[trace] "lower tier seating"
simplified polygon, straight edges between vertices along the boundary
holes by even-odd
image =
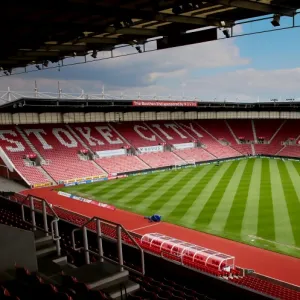
[[[281,151],[278,152],[278,155],[281,156],[295,157],[299,157],[300,155],[300,145],[288,145],[284,147],[283,147]]]
[[[103,171],[98,167],[95,165],[93,161],[80,161],[80,160],[64,162],[63,160],[59,162],[58,161],[54,164],[46,165],[43,167],[52,177],[56,182],[63,181],[70,179],[82,178],[87,177],[102,175],[104,175]]]
[[[193,160],[196,162],[206,161],[215,159],[215,157],[204,149],[202,148],[193,148],[189,149],[179,150],[174,150],[174,154],[175,153],[184,160],[186,161]]]
[[[155,153],[147,153],[139,155],[139,158],[142,160],[151,167],[153,168],[157,168],[169,166],[175,166],[173,165],[184,163],[185,161],[173,153],[171,152],[157,152]]]
[[[116,157],[102,158],[96,160],[97,164],[103,168],[108,174],[121,173],[138,171],[142,170],[147,169],[150,167],[147,165],[136,156],[114,156]]]
[[[186,260],[184,263],[190,267],[202,271],[200,272],[208,273],[214,276],[226,278],[230,281],[242,286],[248,287],[279,299],[294,300],[300,299],[300,292],[295,291],[290,289],[263,279],[259,279],[252,276],[247,276],[241,277],[239,270],[233,270],[230,274],[223,271],[218,271],[212,266],[205,266],[201,264]],[[2,201],[0,213],[0,223],[2,223],[26,229],[29,229],[29,225],[22,221],[20,214],[7,208],[3,208],[3,201]],[[70,234],[71,231],[65,231],[61,230],[62,244],[65,252],[71,262],[82,261],[82,256],[80,253],[72,251],[72,246]],[[81,226],[89,219],[85,217],[71,212],[55,206],[55,211],[62,220],[65,220],[74,225]],[[112,238],[116,238],[116,229],[107,224],[102,224],[101,230],[103,234]],[[147,251],[161,256],[161,253],[159,249],[155,247],[145,247],[145,245],[140,242],[140,238],[138,235],[134,235],[136,241]],[[149,292],[153,295],[160,295],[159,290],[148,290],[146,285],[142,291],[146,293]],[[24,201],[24,197],[20,196],[19,194],[15,194],[14,201]],[[122,235],[123,240],[128,243],[130,243],[130,241],[126,235]],[[95,224],[89,228],[94,231],[97,225]],[[170,257],[167,259],[174,260],[174,256]],[[137,296],[133,295],[133,300],[136,297],[144,297],[142,296]],[[167,293],[172,291],[168,288]],[[77,246],[81,245],[79,240]],[[143,281],[148,279],[142,278]],[[198,299],[198,296],[193,295]]]

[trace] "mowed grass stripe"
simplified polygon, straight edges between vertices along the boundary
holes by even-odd
[[[148,196],[145,200],[145,208],[150,210],[151,211],[157,211],[161,209],[164,204],[169,202],[172,201],[172,197],[175,195],[178,195],[178,191],[182,188],[182,186],[188,183],[203,170],[203,167],[199,168],[194,168],[189,170],[189,172],[181,172],[183,176],[179,177],[176,177],[176,181],[174,182],[168,182],[171,184],[164,184],[163,188],[165,188],[163,190],[159,189],[153,194]],[[161,210],[160,213],[162,214]]]
[[[273,203],[272,198],[271,185],[270,172],[269,163],[269,159],[262,159],[261,177],[260,192],[259,205],[258,218],[258,222],[257,235],[262,238],[275,241],[275,235]]]
[[[149,213],[154,212],[163,214],[157,210],[163,205],[163,203],[169,201],[170,198],[169,193],[175,191],[174,187],[181,184],[179,182],[185,181],[189,179],[193,173],[197,173],[198,170],[192,169],[186,169],[182,170],[172,170],[177,175],[170,180],[159,183],[161,184],[157,188],[150,191],[146,191],[141,194],[138,194],[135,199],[130,202],[130,205],[135,205],[137,204],[136,208],[139,212],[139,210],[149,211]],[[142,198],[142,201],[139,200]],[[158,204],[162,203],[161,205]]]
[[[196,222],[197,226],[206,228],[212,219],[215,212],[221,200],[230,181],[239,164],[239,162],[238,161],[234,161],[226,171],[220,179],[217,184],[214,188],[209,198],[200,212],[196,218]]]
[[[288,212],[289,217],[294,238],[294,241],[297,246],[300,246],[300,224],[299,220],[300,216],[300,206],[298,197],[291,179],[289,173],[287,169],[287,164],[282,161],[277,161],[278,165],[279,167],[280,165],[279,171],[282,183],[284,193]],[[288,233],[288,228],[286,228],[286,232]]]
[[[270,170],[271,186],[273,205],[275,234],[276,242],[290,245],[294,245],[294,238],[290,219],[287,206],[286,198],[286,194],[284,191],[284,182],[282,181],[286,174],[282,174],[282,165],[279,166],[277,163],[277,160],[270,160]],[[278,250],[283,250],[282,246],[278,245]]]
[[[181,181],[179,185],[174,186],[172,190],[172,195],[170,199],[169,197],[169,201],[164,202],[160,202],[159,205],[161,206],[159,212],[167,219],[170,214],[172,214],[173,209],[177,207],[181,201],[182,200],[182,196],[185,195],[191,191],[196,184],[195,183],[196,181],[200,182],[204,177],[214,166],[210,165],[212,166],[207,166],[203,168],[196,173],[192,174],[195,175],[189,179],[191,180],[185,181]]]
[[[233,233],[236,235],[240,235],[244,218],[248,197],[249,189],[251,182],[250,178],[251,178],[253,173],[255,161],[254,159],[248,159],[246,163],[243,173],[239,182],[237,190],[234,196],[233,200],[224,229],[224,233]]]
[[[300,204],[300,183],[300,177],[295,167],[295,166],[292,161],[287,161],[286,163],[288,172],[294,188],[295,192],[296,192],[299,204]]]
[[[184,217],[189,214],[189,210],[193,207],[196,200],[198,196],[210,181],[214,175],[219,170],[213,165],[204,166],[204,170],[207,171],[203,177],[199,177],[197,176],[192,179],[188,184],[189,191],[187,193],[184,187],[175,195],[179,197],[177,199],[181,198],[177,205],[173,207],[173,209],[169,212],[168,217],[169,219],[178,220],[178,218]],[[180,223],[182,222],[180,219]]]
[[[129,191],[134,187],[138,185],[142,185],[146,182],[150,182],[151,180],[155,180],[156,177],[151,176],[150,175],[148,179],[147,176],[141,175],[142,176],[130,177],[122,179],[117,179],[118,184],[114,185],[112,188],[105,190],[97,191],[91,190],[91,193],[96,193],[102,197],[108,199],[115,198],[119,196],[124,190],[124,192]]]
[[[179,222],[184,225],[193,228],[197,228],[196,221],[199,214],[202,209],[211,195],[213,191],[226,171],[230,167],[232,162],[223,164],[219,167],[215,166],[212,170],[212,174],[207,173],[208,177],[200,181],[199,187],[197,186],[193,189],[192,194],[189,195],[187,199],[188,203],[185,203],[188,205],[188,209],[186,213],[182,217]]]
[[[220,231],[220,232],[224,231],[225,226],[231,209],[233,204],[234,199],[241,181],[247,162],[246,160],[242,160],[238,162],[237,167],[234,172],[226,188],[224,193],[208,226],[210,229]]]
[[[294,165],[295,169],[297,172],[300,177],[300,165],[298,161],[296,162],[297,161],[292,161],[293,165]]]
[[[144,181],[139,184],[134,186],[130,186],[130,187],[118,192],[113,198],[119,204],[126,207],[131,208],[134,203],[136,203],[136,198],[135,198],[137,195],[154,190],[162,184],[160,183],[166,181],[164,180],[169,180],[173,177],[174,177],[179,173],[173,172],[163,172],[161,173],[157,173],[155,177],[154,175],[149,181]],[[139,202],[143,201],[143,198],[139,198]]]
[[[262,159],[255,159],[254,162],[253,169],[250,180],[249,179],[250,184],[248,190],[248,195],[246,203],[246,209],[245,207],[244,217],[242,221],[241,237],[244,241],[248,239],[248,235],[257,235],[258,217],[259,206],[260,192],[261,174],[262,164]]]

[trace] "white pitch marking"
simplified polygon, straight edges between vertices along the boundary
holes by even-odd
[[[152,227],[156,225],[159,225],[161,223],[153,223],[155,224],[151,224],[146,226],[140,227],[129,231],[131,231],[132,232],[147,228]]]

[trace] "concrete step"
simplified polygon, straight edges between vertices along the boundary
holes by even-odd
[[[50,246],[46,244],[47,245],[43,245],[36,250],[36,254],[37,258],[39,258],[43,257],[56,253],[56,247],[55,245],[51,246]]]
[[[49,236],[45,236],[38,238],[35,239],[36,250],[37,249],[38,249],[45,246],[45,245],[52,246],[53,244],[52,236],[51,235]]]
[[[124,295],[125,295],[129,293],[133,293],[139,290],[140,289],[140,285],[137,283],[130,280],[128,280],[128,281],[120,285],[121,284],[118,284],[109,288],[103,289],[103,293],[104,292],[109,295],[111,299],[117,299],[115,300],[124,299]]]
[[[66,275],[72,276],[76,278],[80,282],[84,283],[91,289],[95,289],[95,290],[107,288],[114,286],[114,285],[124,283],[128,281],[128,277],[129,273],[128,271],[124,271],[120,272],[119,266],[113,264],[105,261],[106,262],[98,262],[88,265],[83,266],[72,270],[68,270],[64,271]]]

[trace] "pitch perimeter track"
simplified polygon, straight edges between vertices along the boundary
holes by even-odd
[[[118,209],[113,211],[90,204],[77,201],[59,195],[52,188],[42,188],[26,190],[22,193],[29,194],[43,198],[54,205],[59,206],[71,211],[90,217],[97,216],[117,223],[121,223],[128,230],[142,235],[146,233],[156,232],[160,233],[205,247],[235,256],[237,265],[244,268],[253,269],[258,273],[300,286],[300,276],[298,276],[300,268],[300,259],[273,252],[255,247],[230,240],[167,223],[163,222],[155,225],[151,224],[140,215]]]

